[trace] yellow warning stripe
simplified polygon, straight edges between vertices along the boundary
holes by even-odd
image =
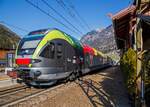
[[[7,78],[0,78],[0,81],[6,80],[10,80],[12,78],[9,77]]]

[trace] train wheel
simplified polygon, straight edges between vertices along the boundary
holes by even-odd
[[[82,79],[82,74],[83,76],[82,71],[78,71],[77,75],[77,79],[80,80]]]
[[[70,81],[74,81],[76,78],[76,73],[74,72],[73,71],[69,77],[69,79]]]
[[[78,70],[77,69],[76,76],[78,78],[82,76],[82,72]]]
[[[31,88],[31,84],[27,83],[25,83],[28,88]]]

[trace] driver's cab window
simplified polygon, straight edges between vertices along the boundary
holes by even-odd
[[[54,58],[55,50],[55,44],[50,42],[50,43],[47,44],[47,45],[43,50],[40,55],[41,57],[53,59]]]

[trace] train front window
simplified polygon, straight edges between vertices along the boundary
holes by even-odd
[[[30,49],[28,48],[32,49],[30,48],[36,48],[38,44],[40,41],[41,40],[30,40],[32,41],[28,41],[24,42],[23,47],[22,45],[21,49]]]
[[[43,37],[31,37],[29,38],[23,38],[20,42],[18,47],[18,51],[17,54],[20,55],[32,55],[40,42],[42,38]]]

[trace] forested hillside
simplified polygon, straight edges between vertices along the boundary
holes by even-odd
[[[16,47],[21,38],[16,34],[6,27],[4,25],[0,24],[0,48],[8,49],[12,49],[14,44],[15,48]]]

